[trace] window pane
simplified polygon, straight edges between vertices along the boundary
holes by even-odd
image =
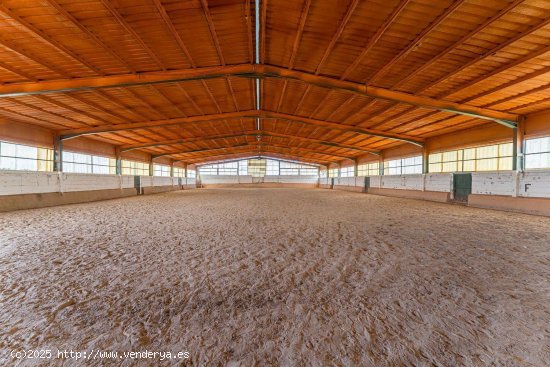
[[[38,153],[38,152],[37,148],[33,147],[25,146],[21,145],[17,145],[16,150],[16,156],[22,158],[37,159]]]
[[[11,157],[15,157],[16,155],[16,151],[15,144],[8,143],[2,142],[0,145],[1,150],[0,151],[0,155],[5,156]]]
[[[476,148],[472,148],[468,149],[464,149],[463,152],[464,156],[464,160],[471,160],[476,159]]]
[[[11,170],[16,170],[16,166],[15,162],[16,162],[15,158],[6,157],[4,156],[5,157],[0,157],[0,169]]]
[[[494,171],[498,170],[498,158],[492,158],[490,159],[482,159],[477,161],[477,171]]]
[[[493,146],[489,146],[481,147],[477,148],[477,158],[479,159],[497,157],[498,155],[498,145],[491,145]]]

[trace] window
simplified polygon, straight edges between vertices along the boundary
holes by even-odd
[[[319,172],[321,178],[326,178],[328,173],[328,170],[326,169],[321,169]]]
[[[148,176],[149,174],[149,163],[140,162],[132,161],[122,160],[122,174],[125,175],[133,175]]]
[[[315,167],[307,166],[302,166],[302,168],[300,168],[300,175],[305,176],[317,176],[319,173],[319,169]]]
[[[238,164],[239,175],[248,175],[248,162],[245,160],[241,160],[243,161],[239,161]]]
[[[300,165],[288,162],[280,162],[280,175],[299,175],[300,173],[299,171]]]
[[[339,169],[337,168],[333,169],[330,169],[328,173],[328,176],[331,178],[338,177],[339,175]]]
[[[205,165],[200,167],[199,168],[199,173],[202,175],[217,175],[218,172],[217,165]]]
[[[526,140],[525,153],[525,169],[535,169],[550,168],[550,137],[542,137],[544,138],[530,139]]]
[[[318,176],[318,168],[310,165],[290,162],[280,161],[279,163],[280,171],[279,175],[288,175],[313,176],[311,175]]]
[[[73,173],[100,174],[116,174],[116,160],[117,159],[72,152],[63,152],[63,171]]]
[[[470,148],[430,154],[429,159],[429,172],[439,173],[440,172],[462,172],[487,171],[512,170],[512,143],[503,143],[494,145]]]
[[[358,176],[376,176],[380,174],[379,167],[379,162],[375,162],[373,163],[363,164],[358,166]]]
[[[190,178],[195,178],[196,176],[196,171],[194,170],[188,170],[187,173],[187,177]]]
[[[0,169],[9,170],[49,171],[53,171],[53,150],[51,149],[34,147],[6,142],[0,142]]]
[[[422,156],[417,156],[413,157],[394,160],[384,161],[384,175],[395,175],[414,174],[418,174],[422,173]]]
[[[239,170],[239,166],[238,162],[228,162],[226,163],[222,163],[202,166],[198,169],[201,175],[237,175]]]
[[[258,177],[284,175],[301,175],[318,176],[318,168],[315,166],[292,162],[280,161],[273,159],[250,159],[244,160],[206,165],[204,165],[199,168],[200,175],[250,175],[254,177]]]
[[[254,177],[264,177],[266,173],[266,160],[264,159],[250,159],[252,160],[248,160],[248,174]]]
[[[153,175],[155,176],[170,177],[170,166],[162,165],[158,164],[154,164],[153,167],[154,168]]]
[[[269,176],[275,176],[279,175],[279,161],[274,160],[270,160],[268,159],[266,163],[266,175]]]
[[[221,175],[237,175],[238,173],[238,162],[232,162],[228,163],[224,163],[218,164],[218,174]]]
[[[174,177],[185,177],[185,168],[175,167],[173,169],[173,173]]]
[[[341,168],[340,172],[340,176],[343,177],[353,177],[354,175],[354,167],[352,166],[348,167]]]

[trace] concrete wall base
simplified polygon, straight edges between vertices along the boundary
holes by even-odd
[[[365,188],[360,186],[352,186],[338,185],[334,185],[333,189],[338,190],[348,191],[357,192],[365,192]]]
[[[468,198],[468,206],[482,208],[517,212],[545,216],[550,216],[550,199],[546,198],[537,198],[517,197],[505,196],[489,195],[471,194]]]
[[[368,188],[368,193],[377,195],[398,197],[418,199],[431,201],[442,202],[448,202],[450,198],[450,193],[446,192],[425,191],[413,190],[392,189],[376,188]]]
[[[59,193],[60,192],[48,193],[13,195],[0,196],[0,212],[4,212],[16,210],[38,208],[56,206],[60,205],[90,202],[133,196],[137,195],[136,189],[132,188],[126,188],[124,189],[118,189],[96,190]]]

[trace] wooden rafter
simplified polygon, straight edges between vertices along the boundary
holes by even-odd
[[[205,70],[193,69],[181,70],[177,72],[156,73],[145,73],[141,75],[129,75],[113,77],[91,78],[82,78],[83,80],[68,80],[52,82],[24,83],[15,83],[11,85],[0,86],[0,96],[13,96],[31,94],[38,94],[47,92],[86,89],[96,89],[99,83],[102,87],[113,86],[152,84],[163,82],[175,82],[183,80],[204,79],[217,77],[238,76],[281,78],[295,80],[320,87],[340,91],[422,107],[471,116],[494,121],[513,127],[519,119],[517,115],[453,102],[376,87],[369,86],[322,76],[266,65],[252,65],[246,64],[244,65],[209,68]],[[56,86],[61,89],[46,89]],[[211,98],[216,102],[214,98],[210,92]],[[219,111],[220,107],[216,104]]]
[[[456,49],[456,47],[463,43],[480,32],[485,28],[505,15],[511,10],[526,0],[515,0],[503,9],[480,25],[440,52],[434,57],[427,62],[423,63],[421,66],[414,70],[405,77],[400,79],[394,86],[398,86],[403,84],[422,72],[451,52]]]
[[[483,119],[493,120],[511,127],[514,127],[519,118],[512,114],[480,109],[478,107],[463,105],[449,101],[439,100],[433,98],[410,94],[377,87],[367,86],[360,84],[316,75],[269,66],[265,66],[263,75],[269,77],[279,77],[297,80],[324,88],[330,89],[334,89],[379,99],[383,99],[411,105],[439,110],[452,113],[474,116]]]
[[[135,73],[135,69],[125,60],[112,48],[106,44],[96,36],[87,28],[72,15],[54,0],[46,0],[49,4],[57,10],[59,14],[60,14],[70,21],[85,34],[89,38],[98,45],[105,50],[110,54],[129,70],[133,73]]]
[[[401,0],[399,4],[385,21],[378,29],[376,33],[369,39],[367,43],[364,47],[361,53],[347,69],[343,73],[340,78],[342,80],[346,79],[352,71],[356,69],[366,56],[377,43],[386,31],[394,21],[399,15],[404,8],[408,5],[411,0]]]
[[[251,64],[254,63],[254,46],[252,26],[251,2],[253,0],[245,0],[245,19],[247,31],[248,48],[249,54],[249,60]]]
[[[182,144],[213,140],[218,139],[222,139],[235,137],[246,136],[253,134],[257,134],[261,131],[253,130],[247,130],[245,131],[235,131],[231,133],[223,134],[208,135],[204,136],[182,139],[174,139],[159,141],[148,143],[142,143],[136,144],[119,146],[122,152],[129,151],[139,149],[150,148],[154,147],[175,145]]]
[[[445,73],[445,75],[423,87],[417,92],[421,92],[426,90],[451,78],[460,72],[469,67],[484,60],[489,57],[494,56],[497,52],[531,34],[550,24],[550,17],[540,22],[526,31],[519,34],[505,42],[500,43],[479,57],[461,65],[451,72]],[[536,51],[536,52],[525,57],[519,59],[512,63],[516,65],[539,56],[549,51],[550,50],[550,46],[548,46]],[[511,67],[510,64],[505,66],[506,70]],[[445,95],[449,95],[449,91],[445,91]],[[485,79],[489,76],[484,74]],[[490,73],[493,74],[494,70]]]
[[[120,146],[120,150],[123,152],[132,150],[163,146],[167,146],[198,142],[247,136],[254,136],[277,137],[286,138],[291,140],[295,140],[307,143],[312,143],[320,145],[369,153],[374,154],[380,154],[376,150],[338,143],[326,140],[309,138],[293,135],[260,130],[248,130],[244,131],[235,131],[231,133],[211,135],[184,139],[174,139],[161,141],[157,141],[149,143],[141,143],[137,144]]]
[[[348,156],[332,153],[327,152],[325,151],[300,147],[283,144],[276,143],[270,142],[264,142],[261,141],[252,143],[261,146],[273,147],[286,149],[302,151],[308,153],[334,157],[342,159],[348,159],[353,160],[355,156]]]
[[[60,131],[59,135],[68,138],[85,135],[89,135],[108,132],[127,130],[131,130],[164,126],[176,125],[188,123],[207,122],[221,121],[225,119],[255,117],[259,114],[257,110],[247,110],[238,112],[203,115],[188,117],[169,119],[150,121],[130,123],[113,124],[84,129],[72,129]]]
[[[138,42],[147,53],[157,64],[162,70],[167,70],[164,66],[153,50],[149,47],[141,37],[128,23],[124,18],[118,11],[114,6],[112,2],[108,0],[101,0],[103,5],[110,13],[115,19],[120,26],[125,29],[125,31],[132,35],[134,39]]]
[[[307,124],[346,131],[369,136],[374,136],[389,139],[408,142],[417,145],[422,145],[424,140],[410,136],[375,130],[358,128],[353,126],[320,120],[313,119],[287,114],[274,112],[253,110],[234,112],[169,119],[141,122],[114,124],[88,128],[63,130],[58,133],[63,139],[67,139],[85,135],[90,135],[117,131],[141,129],[156,127],[204,122],[210,122],[221,121],[229,119],[253,118],[282,120]]]
[[[0,68],[4,69],[14,74],[22,77],[29,80],[36,82],[38,81],[38,79],[32,75],[24,72],[3,62],[0,62]]]
[[[156,11],[162,19],[165,25],[174,39],[177,43],[179,47],[185,55],[192,67],[197,67],[187,47],[184,43],[171,20],[160,0],[152,0],[155,6]]]
[[[81,57],[36,27],[5,6],[0,3],[0,12],[13,19],[23,26],[27,30],[31,32],[46,43],[53,47],[57,50],[75,60],[89,69],[100,75],[105,75],[101,70],[85,60]]]
[[[55,65],[32,53],[23,48],[11,41],[5,38],[0,36],[0,45],[10,50],[43,67],[63,77],[68,78],[70,77],[69,74]]]
[[[422,43],[423,39],[435,29],[457,9],[466,0],[456,0],[427,27],[419,34],[417,36],[407,47],[403,49],[372,76],[366,83],[373,83],[380,77],[386,74],[393,65],[400,61],[405,57],[412,51],[420,44]]]
[[[345,29],[347,24],[359,2],[359,0],[352,0],[346,11],[342,20],[340,21],[339,26],[330,41],[328,46],[325,50],[321,59],[315,70],[315,75],[319,75],[319,74],[323,67],[328,57],[332,52],[333,48]]]
[[[225,61],[214,24],[209,10],[208,4],[206,0],[200,0],[207,24],[210,31],[211,37],[216,49],[221,65],[225,65]]]
[[[211,163],[217,158],[239,159],[246,158],[267,158],[282,159],[300,161],[306,162],[312,164],[323,165],[334,162],[333,160],[327,160],[307,158],[302,156],[289,154],[285,153],[269,152],[261,152],[261,149],[254,149],[257,153],[251,152],[234,153],[222,155],[217,154],[211,155],[205,155],[201,157],[190,159],[185,159],[185,161],[189,163],[204,164]]]

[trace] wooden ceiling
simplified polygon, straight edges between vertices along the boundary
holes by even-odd
[[[549,0],[262,0],[257,10],[253,0],[0,0],[0,117],[49,128],[64,138],[83,136],[113,144],[124,150],[140,149],[155,156],[167,156],[190,163],[262,155],[326,164],[405,144],[421,144],[428,138],[489,123],[500,123],[511,127],[525,115],[550,108],[550,4]]]

